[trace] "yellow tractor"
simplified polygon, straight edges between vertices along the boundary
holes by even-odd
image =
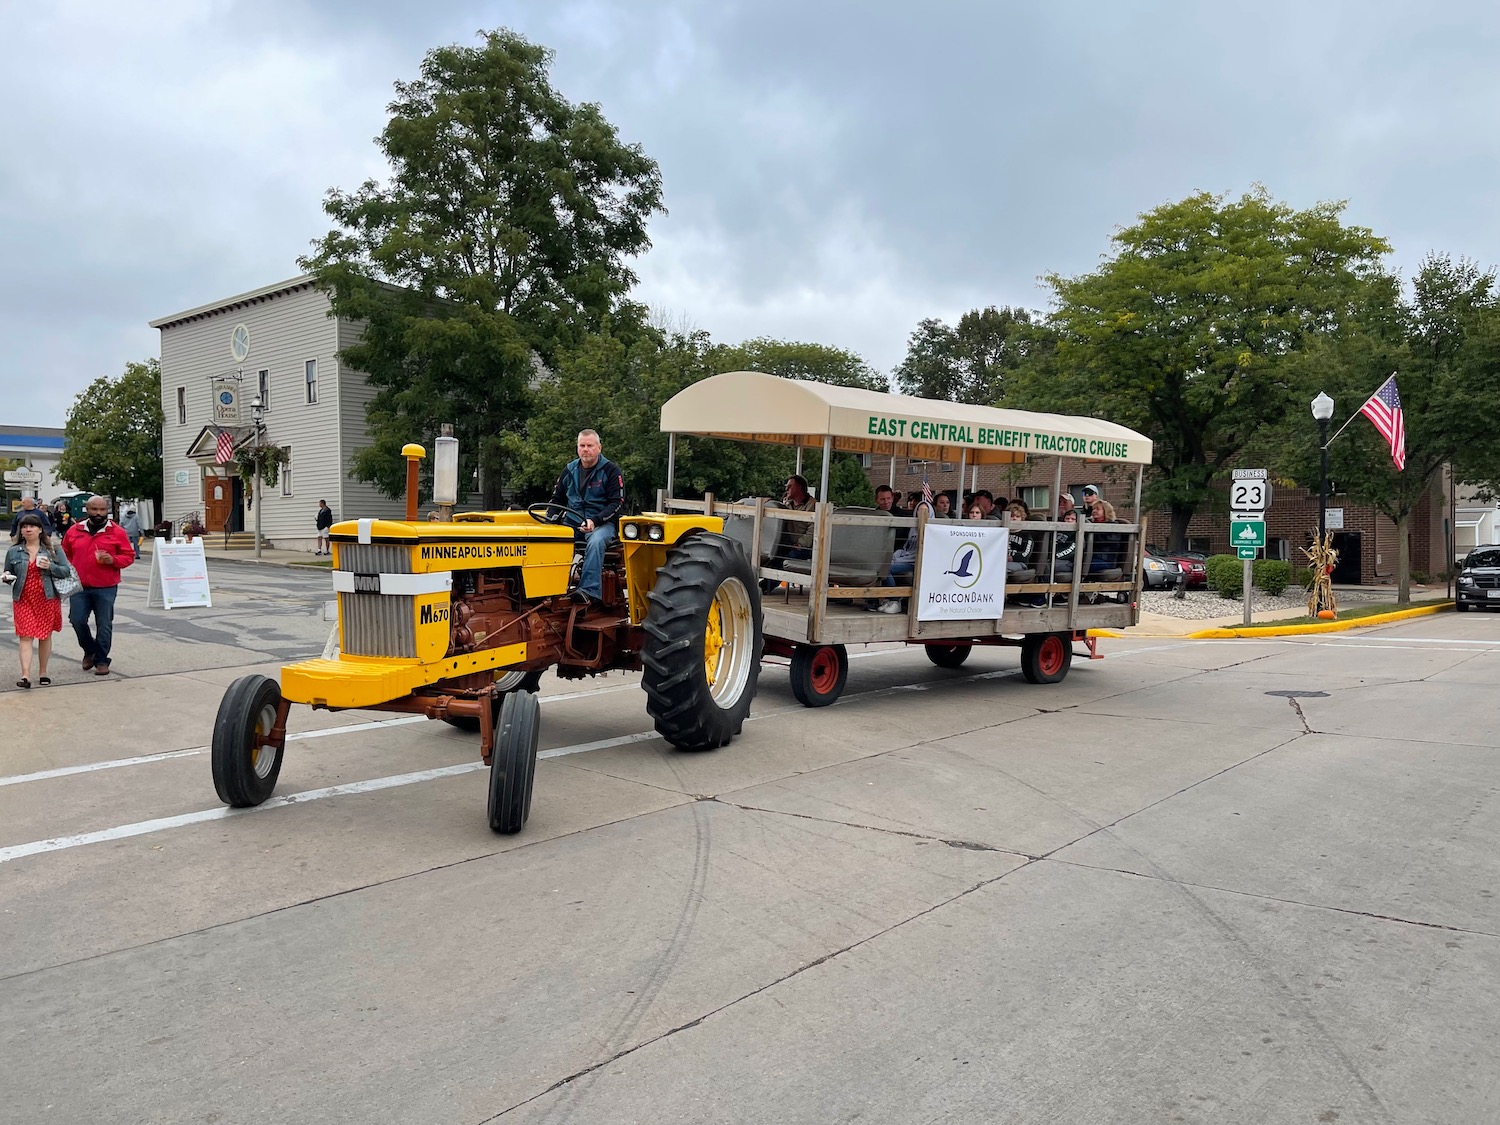
[[[333,586],[338,598],[338,651],[334,659],[312,659],[282,667],[280,682],[254,674],[232,683],[219,706],[210,752],[218,797],[232,807],[258,806],[272,794],[281,768],[291,703],[332,710],[355,708],[423,714],[479,734],[481,759],[490,766],[488,818],[494,832],[518,833],[529,815],[540,723],[536,692],[541,671],[551,668],[562,678],[580,678],[618,669],[641,670],[648,711],[664,740],[684,751],[725,746],[740,730],[756,690],[763,646],[759,586],[743,549],[723,534],[723,520],[703,514],[622,516],[604,566],[602,602],[584,608],[570,600],[578,563],[567,510],[546,503],[518,512],[465,513],[446,523],[418,522],[410,487],[406,520],[351,520],[332,527]]]

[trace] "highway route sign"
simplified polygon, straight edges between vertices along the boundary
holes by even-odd
[[[1236,513],[1261,513],[1269,506],[1271,493],[1270,482],[1263,478],[1237,478],[1232,480],[1230,490],[1230,511]],[[1263,473],[1266,470],[1251,470]],[[1238,473],[1247,470],[1234,470]]]

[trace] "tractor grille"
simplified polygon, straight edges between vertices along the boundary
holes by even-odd
[[[366,574],[391,573],[412,573],[411,558],[412,548],[398,545],[374,544],[340,544],[338,570]]]
[[[343,652],[353,655],[399,658],[414,658],[416,654],[414,610],[415,597],[408,595],[388,595],[364,593],[340,593],[338,597],[343,636]]]
[[[343,632],[343,651],[351,655],[409,658],[416,657],[414,610],[414,597],[407,595],[385,595],[374,593],[339,593],[339,611]],[[410,547],[388,544],[340,544],[339,571],[366,575],[412,572]]]

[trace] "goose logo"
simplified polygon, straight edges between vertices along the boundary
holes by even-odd
[[[943,572],[945,576],[952,576],[955,580],[953,584],[957,589],[970,589],[978,583],[982,574],[983,564],[979,544],[972,541],[965,541],[960,544],[953,554],[952,568]]]

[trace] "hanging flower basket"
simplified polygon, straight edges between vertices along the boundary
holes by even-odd
[[[292,452],[286,447],[271,445],[262,445],[254,448],[241,449],[237,454],[235,460],[240,477],[252,487],[257,479],[270,488],[277,484],[281,468],[290,462]]]

